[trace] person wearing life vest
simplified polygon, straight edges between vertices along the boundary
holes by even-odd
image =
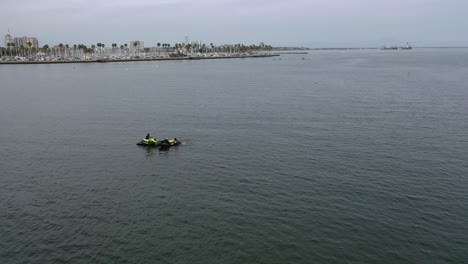
[[[142,140],[150,144],[157,143],[157,139],[154,139],[156,138],[150,136],[150,133],[147,133],[146,137]]]

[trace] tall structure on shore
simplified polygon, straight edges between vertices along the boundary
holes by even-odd
[[[7,33],[4,37],[4,47],[6,48],[8,47],[8,43],[14,43],[13,40],[13,39],[8,31],[8,35]]]
[[[37,38],[33,37],[28,37],[24,36],[22,37],[15,37],[14,40],[15,46],[20,47],[22,46],[26,48],[30,48],[29,47],[28,43],[31,43],[31,48],[39,48],[39,44]]]

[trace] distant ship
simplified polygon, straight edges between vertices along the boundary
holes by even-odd
[[[383,50],[411,50],[412,48],[412,46],[408,43],[407,42],[406,46],[401,47],[397,46],[384,46],[380,49]]]
[[[400,49],[405,50],[411,50],[412,48],[412,47],[407,41],[406,46],[402,47],[398,48]]]

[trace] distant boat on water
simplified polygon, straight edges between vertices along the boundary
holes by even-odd
[[[411,50],[412,48],[412,47],[407,41],[406,46],[402,47],[399,47],[399,49],[406,50]]]
[[[383,50],[411,50],[412,48],[412,46],[408,43],[407,42],[406,46],[398,47],[400,46],[384,46],[380,49]]]
[[[381,50],[398,50],[398,47],[396,46],[382,46]]]

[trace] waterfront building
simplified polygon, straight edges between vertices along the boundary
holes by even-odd
[[[28,43],[31,43],[31,48],[39,48],[39,44],[37,38],[33,37],[30,37],[25,36],[21,37],[15,37],[13,41],[15,44],[15,46],[20,47],[22,46],[26,48],[30,48],[29,47]]]

